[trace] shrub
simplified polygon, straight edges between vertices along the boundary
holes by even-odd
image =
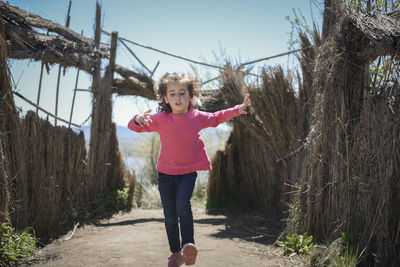
[[[128,211],[132,208],[132,204],[130,200],[132,199],[130,195],[132,194],[129,188],[124,188],[122,189],[118,189],[110,192],[105,199],[104,208],[106,212],[114,212],[122,210]]]
[[[315,249],[310,253],[310,266],[314,266],[345,267],[356,267],[359,260],[359,244],[354,237],[353,233],[342,233],[340,238],[336,239],[328,246],[314,246]]]
[[[301,235],[296,234],[296,233],[286,237],[286,240],[282,242],[278,240],[277,239],[276,244],[282,247],[285,255],[294,253],[299,254],[307,253],[313,246],[313,245],[312,241],[313,237],[312,235],[308,236],[306,232],[302,235]]]
[[[353,234],[349,233],[342,233],[340,238],[338,240],[341,245],[342,249],[340,251],[339,255],[333,255],[329,266],[335,266],[355,267],[358,261],[359,247],[355,240]]]
[[[12,227],[5,223],[0,223],[0,265],[3,266],[16,265],[18,261],[23,258],[31,256],[36,250],[36,237],[30,233],[31,229],[28,228],[21,231],[15,231]]]
[[[119,211],[130,211],[132,207],[133,201],[133,194],[132,189],[130,186],[122,189],[118,189],[110,191],[102,197],[100,197],[93,202],[93,206],[89,208],[90,212],[90,216],[95,219],[105,218],[110,217],[115,213]]]

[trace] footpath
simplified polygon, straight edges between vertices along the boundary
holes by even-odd
[[[72,235],[72,231],[37,252],[33,258],[21,266],[68,267],[106,267],[117,266],[144,267],[149,266],[166,267],[168,258],[170,254],[163,221],[162,209],[150,210],[134,209],[130,212],[118,214],[107,220],[102,221],[96,225],[86,225],[77,229],[70,240],[65,240]],[[219,215],[206,214],[204,209],[194,207],[195,239],[199,251],[195,267],[239,267],[306,266],[298,256],[290,257],[281,255],[281,249],[273,244],[279,232],[279,222],[251,214]]]

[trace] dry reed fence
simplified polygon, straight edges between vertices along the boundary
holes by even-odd
[[[331,17],[326,22],[322,39],[315,31],[313,36],[300,34],[301,45],[305,48],[313,42],[315,48],[303,51],[299,58],[302,71],[298,94],[292,93],[293,81],[285,83],[279,71],[264,68],[261,85],[245,85],[243,75],[228,68],[222,75],[223,86],[221,92],[229,105],[240,103],[245,92],[250,92],[252,96],[252,109],[248,116],[235,119],[232,133],[223,152],[219,150],[213,160],[213,168],[209,180],[208,205],[213,206],[232,201],[246,207],[260,208],[267,214],[282,214],[282,202],[290,201],[289,228],[302,233],[306,231],[328,242],[340,237],[342,233],[353,233],[360,248],[362,264],[393,266],[400,263],[400,192],[400,144],[400,107],[399,64],[392,66],[394,80],[387,80],[382,88],[369,88],[371,77],[368,66],[379,55],[391,55],[394,62],[398,62],[400,53],[399,48],[400,24],[396,22],[399,12],[367,15],[350,13],[334,0],[327,14]],[[286,193],[293,189],[284,185],[298,182],[300,190],[295,198],[288,199]]]
[[[109,150],[104,152],[107,156],[107,160],[102,168],[107,170],[106,175],[99,177],[89,174],[88,161],[83,133],[78,134],[65,127],[54,127],[48,121],[41,119],[31,111],[27,112],[26,116],[21,120],[14,104],[7,61],[6,44],[1,34],[0,39],[0,132],[1,136],[0,153],[0,221],[7,221],[17,228],[33,227],[36,235],[43,242],[65,232],[75,223],[82,220],[86,220],[98,203],[107,197],[108,193],[124,186],[124,168],[118,146],[115,124],[110,122],[109,128],[111,132],[106,135]],[[111,109],[109,117],[111,122]]]
[[[67,229],[77,222],[79,214],[83,210],[80,206],[92,201],[88,197],[91,190],[88,186],[88,175],[86,165],[86,153],[84,136],[82,132],[78,134],[65,127],[55,127],[47,121],[41,119],[30,110],[21,121],[21,141],[23,149],[23,166],[19,166],[25,169],[26,175],[13,189],[15,197],[13,205],[14,211],[11,215],[13,225],[20,227],[25,226],[30,226],[34,228],[37,235],[41,237],[53,237]]]
[[[377,90],[369,88],[369,60],[359,57],[359,52],[371,41],[353,24],[357,17],[345,16],[337,25],[322,46],[316,61],[313,89],[316,94],[313,116],[312,126],[307,138],[306,157],[302,167],[300,179],[303,186],[303,195],[300,208],[303,214],[299,219],[299,229],[313,233],[321,238],[331,240],[339,237],[342,232],[350,232],[355,234],[360,246],[360,250],[365,250],[362,256],[362,262],[391,265],[399,262],[400,238],[399,180],[399,147],[399,87],[397,81]],[[398,66],[394,71],[399,72]]]
[[[280,66],[264,68],[261,70],[259,83],[248,84],[244,83],[244,73],[235,70],[228,66],[221,75],[222,86],[216,96],[205,99],[211,103],[213,99],[224,99],[226,103],[218,101],[219,108],[234,105],[241,102],[245,93],[250,92],[252,104],[248,115],[233,119],[233,130],[228,140],[224,151],[218,151],[212,160],[212,169],[208,183],[208,207],[224,206],[231,203],[247,208],[249,207],[262,209],[264,213],[281,217],[286,208],[291,196],[287,193],[293,191],[293,186],[299,178],[299,167],[304,158],[303,145],[308,132],[314,93],[312,89],[314,65],[314,60],[318,48],[322,43],[318,32],[314,31],[311,37],[300,32],[301,47],[305,50],[298,56],[302,73],[295,77],[293,73],[285,73]],[[298,85],[298,90],[296,93],[294,84],[297,79]]]
[[[219,151],[213,159],[212,164],[213,169],[210,175],[208,186],[208,203],[209,207],[234,203],[244,206],[255,206],[264,209],[267,214],[280,215],[284,189],[284,182],[290,182],[290,159],[283,159],[285,155],[296,148],[296,130],[298,111],[298,101],[292,83],[293,78],[285,74],[281,67],[264,69],[261,75],[262,81],[260,85],[247,86],[244,82],[243,73],[235,71],[228,66],[222,74],[223,85],[220,91],[230,106],[241,102],[245,93],[249,91],[252,96],[252,108],[249,115],[240,117],[234,119],[234,129],[226,145],[225,151]]]

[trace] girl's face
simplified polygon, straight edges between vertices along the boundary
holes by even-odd
[[[188,110],[190,102],[192,101],[193,97],[191,97],[188,89],[186,84],[185,84],[178,82],[171,82],[167,84],[167,89],[166,94],[164,97],[164,101],[171,106],[173,114],[186,114]]]

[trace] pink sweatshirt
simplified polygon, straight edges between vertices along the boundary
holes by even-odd
[[[135,122],[136,115],[129,121],[128,126],[129,129],[136,132],[156,132],[160,134],[161,149],[156,168],[157,171],[165,174],[174,175],[184,174],[201,170],[211,170],[211,165],[202,138],[199,133],[202,129],[210,127],[215,127],[224,122],[229,120],[234,117],[240,115],[238,111],[239,105],[234,106],[234,107],[212,113],[203,112],[196,109],[189,109],[186,114],[178,114],[163,112],[158,113],[150,116],[152,123],[148,126],[145,125],[142,127]]]

